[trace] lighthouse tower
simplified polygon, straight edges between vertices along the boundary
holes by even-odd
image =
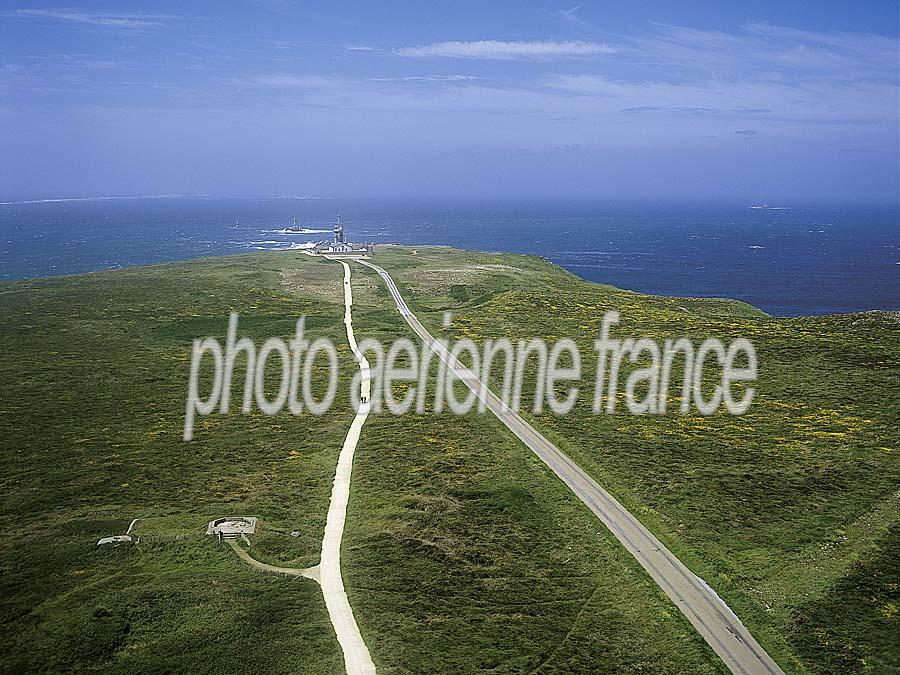
[[[345,239],[344,238],[343,227],[340,214],[338,214],[337,220],[333,225],[333,232],[334,244],[340,244],[344,243]]]

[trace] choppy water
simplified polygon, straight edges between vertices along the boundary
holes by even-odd
[[[389,201],[213,198],[137,198],[0,204],[0,276],[2,280],[72,273],[260,249],[285,249],[328,237],[328,227],[340,209],[350,240],[415,244],[444,244],[465,248],[539,254],[587,279],[654,294],[731,297],[744,300],[776,315],[816,314],[877,309],[900,310],[900,218],[896,207],[818,207],[786,204],[784,208],[752,209],[747,206],[536,202],[532,203],[416,202]],[[284,233],[294,216],[300,218],[303,227],[324,232]]]

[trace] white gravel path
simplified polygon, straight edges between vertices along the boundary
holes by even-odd
[[[348,341],[359,364],[362,376],[361,385],[361,399],[368,402],[361,403],[340,452],[322,546],[322,551],[318,574],[328,612],[343,651],[346,671],[351,675],[376,673],[375,667],[361,635],[344,588],[340,564],[340,551],[350,487],[350,482],[353,458],[362,427],[369,413],[370,384],[369,363],[359,351],[353,332],[351,309],[352,305],[351,274],[349,265],[341,261],[344,271],[345,323]]]
[[[352,304],[351,275],[350,268],[345,262],[341,262],[344,268],[345,325],[349,343],[360,366],[361,376],[360,390],[362,402],[352,422],[339,456],[322,545],[322,551],[319,565],[306,569],[277,567],[256,560],[233,540],[227,540],[240,558],[253,567],[262,571],[296,577],[304,577],[317,581],[321,586],[328,613],[343,653],[346,672],[350,675],[373,675],[376,670],[356,622],[344,588],[340,564],[340,551],[349,495],[353,457],[362,429],[370,410],[370,372],[368,362],[360,352],[353,333],[351,308]]]

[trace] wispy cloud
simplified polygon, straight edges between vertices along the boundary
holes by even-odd
[[[379,82],[460,82],[473,81],[480,78],[470,75],[453,74],[455,75],[437,75],[415,76],[391,77],[380,77],[368,78],[372,81]]]
[[[568,9],[560,9],[555,12],[557,18],[568,24],[583,28],[594,28],[591,24],[580,17],[578,13],[582,6],[582,4],[578,4]]]
[[[365,45],[347,45],[344,47],[347,51],[360,52],[367,52],[382,51],[378,48]]]
[[[749,118],[772,125],[794,125],[795,131],[808,124],[862,125],[875,124],[896,126],[896,112],[897,84],[874,80],[846,81],[825,76],[797,79],[776,75],[769,77],[756,76],[731,79],[709,77],[682,81],[640,80],[612,80],[602,76],[578,74],[550,76],[544,80],[544,87],[566,94],[576,106],[575,100],[590,101],[593,106],[631,118],[645,120],[645,124],[669,122],[677,125],[679,120],[706,115],[708,125],[712,118],[726,119]]]
[[[661,24],[657,24],[652,29],[621,38],[631,53],[645,65],[665,68],[674,75],[682,77],[697,73],[714,74],[716,78],[755,77],[779,78],[792,80],[811,77],[849,80],[872,79],[896,80],[898,41],[894,38],[876,35],[845,32],[819,32],[798,30],[761,23],[749,23],[734,33]]]
[[[167,21],[175,17],[170,15],[108,12],[91,12],[68,9],[18,9],[2,13],[3,15],[27,19],[58,21],[68,23],[101,26],[110,28],[133,29],[142,29],[161,26]]]
[[[729,108],[702,107],[692,106],[664,105],[643,105],[624,108],[619,112],[630,114],[655,113],[672,113],[688,115],[736,115],[745,116],[762,115],[773,112],[768,108],[749,108],[745,107]]]
[[[393,50],[396,55],[411,58],[438,57],[509,60],[534,60],[585,57],[618,53],[620,49],[609,44],[583,41],[511,41],[483,40],[481,41],[453,41],[441,42],[424,45],[400,48]]]
[[[248,81],[253,84],[282,88],[313,89],[325,89],[338,87],[345,84],[344,79],[319,76],[302,76],[286,74],[263,74],[252,76]]]
[[[370,70],[383,59],[365,60],[365,69],[355,68],[360,62],[345,57],[317,64],[290,53],[287,58],[253,60],[241,51],[241,72],[233,73],[237,51],[222,69],[212,67],[208,78],[191,78],[183,86],[193,92],[196,80],[214,84],[196,89],[197,97],[232,105],[252,101],[255,109],[293,112],[302,121],[320,113],[327,131],[337,118],[359,132],[360,139],[377,144],[395,132],[396,143],[433,142],[424,134],[439,125],[444,143],[485,144],[495,147],[552,147],[580,144],[585,147],[687,146],[714,136],[723,143],[742,144],[752,136],[758,145],[789,140],[813,144],[833,143],[846,147],[896,147],[897,39],[863,34],[801,31],[762,24],[750,24],[730,32],[657,25],[609,36],[610,45],[594,42],[510,41],[444,42],[394,50],[398,57],[384,64],[385,71]],[[122,90],[124,73],[141,78],[143,64],[124,62],[121,68],[95,54],[44,64],[26,63],[27,74],[11,65],[0,69],[0,87],[25,93],[52,86],[75,92],[74,82],[93,84],[101,94],[107,82]],[[502,69],[497,62],[485,73],[474,59],[517,59],[515,68]],[[234,96],[234,86],[252,89],[252,96]],[[348,46],[330,43],[329,55]],[[317,49],[321,46],[298,43],[297,48]],[[429,62],[428,56],[447,58],[440,63]],[[157,87],[169,81],[159,76]]]

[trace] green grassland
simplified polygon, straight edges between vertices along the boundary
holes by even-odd
[[[351,417],[347,393],[356,366],[344,336],[340,265],[294,253],[264,253],[0,285],[4,388],[0,396],[3,537],[0,541],[0,618],[7,637],[0,647],[0,671],[89,670],[141,672],[342,672],[341,655],[316,583],[256,573],[203,532],[210,517],[239,513],[261,517],[253,557],[276,564],[301,567],[316,564],[337,455]],[[735,301],[653,297],[587,283],[540,259],[431,248],[384,247],[377,254],[425,325],[445,337],[573,337],[582,349],[585,373],[592,373],[591,346],[604,310],[619,309],[623,337],[749,337],[760,355],[758,397],[746,416],[592,416],[589,395],[567,417],[531,416],[531,421],[594,476],[721,594],[786,670],[800,672],[889,671],[900,667],[900,569],[900,464],[897,437],[900,346],[896,316],[873,314],[784,320]],[[343,550],[344,580],[358,623],[380,672],[724,672],[723,665],[606,529],[491,415],[465,415],[369,416],[357,451]],[[306,314],[309,337],[330,337],[339,349],[341,382],[333,412],[326,417],[232,413],[198,418],[193,443],[180,441],[192,339],[209,335],[223,339],[229,311],[241,313],[240,334],[255,339],[292,335],[295,319]],[[354,265],[354,323],[357,339],[410,336],[377,275]],[[138,546],[96,547],[99,536],[122,533],[135,516]],[[450,329],[440,328],[444,310],[455,312]]]
[[[336,458],[351,415],[345,399],[329,419],[232,414],[199,419],[192,444],[180,441],[191,343],[196,336],[223,335],[230,309],[241,313],[240,332],[255,339],[292,334],[296,317],[306,314],[308,330],[331,337],[342,352],[344,400],[354,365],[344,336],[339,305],[282,288],[285,258],[259,256],[209,260],[3,285],[0,300],[5,357],[2,364],[3,520],[0,607],[6,638],[0,648],[0,668],[8,672],[78,669],[131,672],[341,672],[343,661],[317,586],[254,573],[240,564],[229,549],[202,535],[209,518],[236,513],[260,514],[268,525],[255,545],[301,567],[317,562]],[[340,290],[341,268],[312,260],[306,265],[307,283]],[[141,517],[134,531],[143,538],[139,546],[96,547],[98,537],[123,533],[134,517]]]
[[[900,316],[886,313],[774,320],[746,304],[728,300],[649,297],[583,281],[537,258],[420,248],[414,252],[398,248],[385,252],[378,261],[389,269],[418,317],[436,334],[457,338],[574,338],[583,352],[586,391],[570,416],[531,416],[531,421],[641,518],[648,527],[723,596],[785,668],[818,672],[885,671],[900,668],[897,559],[900,518],[900,459],[897,446],[900,368]],[[618,336],[664,338],[748,337],[760,355],[756,398],[749,412],[742,417],[689,415],[631,416],[623,407],[615,416],[591,413],[592,344],[604,312],[614,308],[622,313]],[[454,310],[453,327],[442,330],[441,321],[445,310]]]

